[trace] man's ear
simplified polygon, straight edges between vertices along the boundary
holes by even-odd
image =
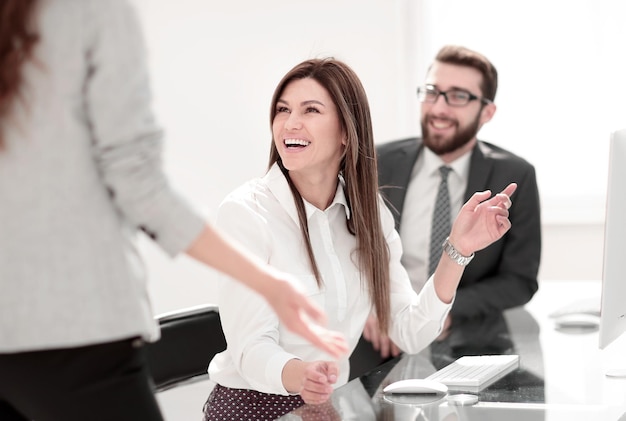
[[[490,103],[485,105],[481,111],[480,122],[481,126],[486,123],[490,121],[493,117],[495,113],[497,108],[495,104],[494,103]]]

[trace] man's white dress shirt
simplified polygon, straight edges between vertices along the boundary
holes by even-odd
[[[356,238],[347,230],[346,221],[350,216],[342,184],[338,184],[335,198],[327,209],[321,210],[305,202],[310,237],[316,260],[323,279],[323,285],[319,288],[312,272],[300,229],[296,207],[286,179],[276,164],[263,178],[252,180],[230,194],[221,205],[217,217],[218,227],[241,243],[263,260],[277,268],[295,275],[310,298],[326,311],[328,318],[327,327],[343,333],[348,341],[350,352],[355,348],[372,307],[366,280],[361,278],[355,252]],[[330,356],[284,328],[263,298],[240,283],[224,276],[220,281],[219,307],[223,328],[228,345],[227,350],[215,356],[208,369],[212,380],[226,387],[252,389],[267,393],[286,394],[281,377],[284,365],[294,357],[304,361],[331,360]],[[390,250],[391,338],[407,353],[417,353],[437,337],[451,305],[439,301],[431,279],[419,295],[412,288],[407,274],[400,262],[402,251],[401,241],[394,227],[393,217],[380,199],[380,208],[383,231]],[[346,383],[349,375],[349,354],[339,360],[340,374],[336,387]]]
[[[414,166],[410,182],[408,186],[401,218],[400,235],[404,252],[402,258],[402,262],[408,273],[415,291],[421,291],[428,278],[428,267],[432,217],[437,193],[441,179],[439,168],[444,164],[453,169],[448,176],[448,186],[450,197],[450,205],[451,217],[453,222],[464,203],[464,193],[467,187],[469,169],[470,153],[466,154],[449,164],[445,164],[438,156],[425,146]]]

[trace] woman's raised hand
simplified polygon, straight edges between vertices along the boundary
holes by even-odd
[[[511,183],[501,192],[492,197],[489,190],[475,193],[462,207],[453,225],[450,236],[450,241],[460,253],[467,256],[488,246],[502,237],[511,228],[511,223],[508,218],[509,214],[508,210],[512,205],[511,196],[517,188],[517,184]]]

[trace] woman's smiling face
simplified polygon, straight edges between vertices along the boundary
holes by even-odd
[[[284,167],[291,172],[297,173],[324,174],[337,177],[344,149],[344,136],[336,107],[328,92],[322,85],[312,78],[292,80],[285,88],[277,101],[274,119],[272,123],[273,138]]]

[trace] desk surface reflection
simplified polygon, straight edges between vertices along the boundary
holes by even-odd
[[[626,379],[612,379],[604,376],[602,361],[612,356],[618,357],[626,355],[626,338],[607,353],[598,349],[596,331],[563,332],[554,328],[553,321],[548,318],[548,313],[567,298],[562,297],[567,290],[569,299],[595,292],[601,287],[598,282],[583,282],[567,283],[555,281],[541,287],[539,293],[526,307],[513,309],[486,319],[468,321],[457,327],[445,341],[434,344],[419,354],[402,356],[390,361],[337,389],[328,403],[320,406],[307,405],[279,419],[282,420],[344,420],[487,421],[496,420],[514,421],[591,420],[595,421],[626,420]],[[424,378],[463,355],[477,355],[481,354],[520,354],[520,368],[478,393],[478,403],[467,406],[458,406],[448,401],[448,396],[461,392],[450,391],[446,396],[393,396],[382,394],[382,388],[395,381],[408,378]]]

